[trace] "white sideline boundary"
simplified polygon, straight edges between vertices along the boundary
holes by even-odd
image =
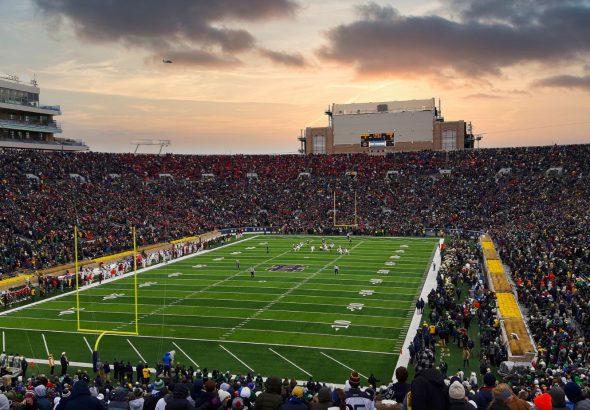
[[[397,380],[395,374],[395,369],[401,366],[407,367],[410,359],[410,355],[407,347],[413,339],[420,325],[422,314],[417,312],[417,309],[413,305],[414,313],[403,344],[401,348],[401,351],[391,379],[394,384]],[[432,289],[437,287],[436,278],[441,265],[441,258],[440,245],[444,243],[444,239],[440,239],[433,258],[421,292],[420,297],[426,301],[429,293]],[[432,270],[432,265],[433,261],[436,265],[436,269]]]
[[[144,268],[137,270],[137,274],[138,274],[164,266],[170,263],[173,263],[201,255],[240,243],[254,239],[260,235],[255,235],[228,244],[222,245],[218,247],[187,255],[185,255],[167,262],[163,262]],[[2,316],[25,309],[54,300],[62,298],[75,293],[77,290],[72,290],[67,292],[61,293],[61,294],[13,308],[5,311],[0,312],[0,316]],[[107,283],[114,282],[121,279],[133,276],[136,272],[130,271],[126,273],[112,278],[105,279],[101,282],[95,282],[89,285],[87,285],[79,289],[79,293],[89,289]]]

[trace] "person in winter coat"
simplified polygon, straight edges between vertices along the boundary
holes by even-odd
[[[167,401],[166,410],[196,410],[192,402],[188,400],[190,394],[187,385],[180,383],[174,385],[173,393],[171,400]]]
[[[553,386],[549,391],[550,396],[551,394],[552,402],[552,410],[566,410],[566,403],[565,394],[564,390],[560,387],[558,386]]]
[[[265,383],[265,391],[258,396],[255,401],[255,406],[257,410],[279,410],[283,402],[283,398],[281,394],[282,390],[282,382],[280,378],[276,377],[268,377]]]
[[[579,386],[575,382],[569,381],[564,387],[564,391],[566,395],[570,402],[574,404],[573,410],[590,410],[590,400],[585,398]]]
[[[70,397],[66,400],[64,400],[62,391],[62,399],[57,408],[61,410],[104,410],[103,404],[96,397],[92,397],[87,383],[83,380],[79,380],[74,384]],[[60,408],[63,402],[64,406]]]
[[[150,393],[144,400],[143,409],[146,410],[154,410],[159,400],[165,396],[167,392],[166,386],[162,380],[158,379],[153,385],[153,389]]]
[[[129,391],[124,388],[119,387],[111,392],[111,399],[108,404],[107,409],[111,410],[116,409],[129,410]]]
[[[454,381],[449,387],[449,410],[476,410],[471,404],[466,401],[465,393],[465,389],[462,384],[458,381]]]
[[[215,382],[211,378],[204,383],[205,392],[200,401],[202,404],[196,409],[201,410],[218,410],[221,404],[221,401],[217,392],[217,386]]]
[[[395,400],[398,403],[402,403],[406,395],[412,386],[406,382],[408,378],[408,372],[406,368],[401,366],[396,369],[395,374],[397,382],[393,384],[387,389],[386,394],[387,398]]]
[[[132,400],[129,401],[129,406],[130,410],[143,410],[143,405],[144,407],[145,400],[143,396],[143,390],[140,388],[135,388],[133,392],[133,396]]]
[[[484,385],[475,395],[474,400],[477,405],[477,410],[486,410],[493,399],[493,389],[495,388],[496,380],[495,376],[491,372],[487,372],[483,377]]]
[[[449,397],[447,393],[443,377],[439,370],[432,368],[425,368],[418,373],[411,384],[412,398],[412,410],[446,410],[448,406]]]
[[[330,407],[332,407],[333,401],[332,403],[330,389],[326,387],[323,387],[319,390],[317,398],[319,400],[311,405],[311,410],[326,410]]]
[[[35,396],[36,396],[37,406],[39,410],[52,410],[53,408],[53,404],[47,399],[46,394],[46,388],[44,385],[40,384],[34,388]]]
[[[282,410],[308,410],[308,406],[304,403],[303,398],[304,393],[302,386],[295,386],[292,391],[289,400],[284,403],[280,408]]]

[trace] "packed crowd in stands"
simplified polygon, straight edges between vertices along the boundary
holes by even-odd
[[[333,233],[333,194],[337,197],[337,216],[339,223],[351,223],[356,195],[360,234],[410,235],[453,234],[467,239],[473,231],[486,231],[492,236],[512,278],[520,303],[526,307],[529,327],[540,349],[532,368],[505,377],[512,387],[492,381],[486,366],[496,366],[505,356],[505,349],[498,337],[494,295],[479,280],[478,250],[459,240],[449,247],[434,290],[428,298],[428,322],[413,341],[417,374],[412,383],[427,399],[440,394],[442,407],[424,406],[418,395],[404,408],[460,408],[466,401],[452,402],[462,394],[483,409],[476,397],[484,394],[493,401],[490,408],[528,408],[527,402],[534,402],[538,408],[565,407],[565,393],[576,409],[589,409],[587,382],[590,371],[590,286],[587,279],[590,268],[590,144],[526,148],[492,149],[445,153],[425,151],[384,156],[350,155],[328,156],[208,156],[50,153],[8,151],[0,152],[0,271],[4,276],[22,270],[36,270],[73,261],[73,226],[78,224],[83,258],[90,258],[131,248],[130,224],[137,227],[140,245],[159,243],[223,227],[270,226],[280,232]],[[481,360],[480,382],[473,386],[471,377],[434,360],[436,344],[457,343],[464,351],[464,360]],[[283,385],[281,403],[302,402],[308,408],[303,397]],[[479,326],[480,340],[470,340],[468,326]],[[473,359],[470,352],[472,344],[480,345],[481,356]],[[331,404],[342,405],[342,396],[331,392]],[[462,283],[466,293],[457,295],[457,283]],[[255,400],[243,401],[242,406],[255,406]],[[134,388],[126,390],[127,396],[136,393]],[[195,383],[187,383],[193,395]],[[451,170],[451,174],[440,174],[441,169]],[[431,326],[435,327],[434,338],[430,334]]]

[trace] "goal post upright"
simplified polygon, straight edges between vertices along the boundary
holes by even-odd
[[[138,321],[138,290],[137,267],[137,248],[136,231],[136,227],[134,226],[132,227],[133,237],[133,260],[134,272],[133,277],[134,275],[134,302],[135,324],[135,332],[138,336],[139,332]]]
[[[74,272],[75,276],[76,296],[76,308],[77,328],[78,332],[81,328],[80,323],[80,311],[79,288],[79,277],[78,272],[79,268],[78,263],[78,248],[77,229],[77,225],[74,225],[74,253],[75,261]]]
[[[354,194],[354,223],[350,224],[338,224],[336,214],[337,214],[336,203],[337,205],[336,196],[336,192],[334,189],[333,194],[333,226],[336,227],[358,227],[357,204],[357,193],[355,189]]]

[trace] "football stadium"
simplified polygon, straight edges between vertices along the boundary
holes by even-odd
[[[8,50],[0,68],[24,75],[0,74],[0,410],[463,410],[590,409],[590,143],[584,111],[590,70],[585,1],[531,3],[490,1],[372,2],[346,9],[334,0],[314,3],[305,0],[201,2],[91,2],[30,0],[0,4],[0,33]],[[284,138],[283,134],[306,122],[297,137]]]

